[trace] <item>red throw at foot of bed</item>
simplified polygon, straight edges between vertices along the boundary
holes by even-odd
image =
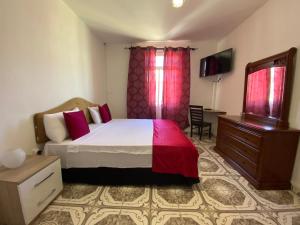
[[[182,175],[186,177],[194,178],[198,178],[198,168],[197,164],[199,155],[197,150],[193,144],[185,135],[177,125],[175,122],[168,120],[153,120],[153,148],[152,171],[154,172],[161,173],[178,174]]]

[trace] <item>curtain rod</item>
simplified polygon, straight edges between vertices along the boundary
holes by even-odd
[[[135,47],[126,47],[123,49],[133,49],[137,47]],[[165,48],[169,48],[167,47],[163,48],[154,48],[157,50],[164,50]],[[199,49],[197,48],[188,48],[191,49],[193,51]],[[180,47],[176,47],[173,49],[177,49]],[[139,47],[142,48],[147,48],[145,47]],[[181,47],[179,48],[183,48],[185,47]]]

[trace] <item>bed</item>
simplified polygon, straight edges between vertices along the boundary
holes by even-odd
[[[59,155],[62,160],[62,168],[86,168],[90,167],[94,168],[101,167],[124,168],[152,168],[152,135],[153,129],[152,120],[138,120],[118,119],[114,119],[108,123],[98,124],[91,124],[89,125],[91,132],[88,134],[74,141],[70,140],[66,140],[58,144],[50,141],[45,144],[44,153],[48,155]],[[130,135],[126,135],[127,132],[130,131]]]
[[[185,136],[174,122],[162,120],[138,119],[114,119],[108,123],[98,124],[93,124],[90,116],[87,107],[97,105],[80,98],[75,98],[53,109],[40,113],[35,114],[34,119],[36,142],[42,145],[44,150],[42,154],[49,155],[56,155],[60,156],[63,170],[63,178],[65,181],[78,182],[120,184],[118,183],[134,184],[139,183],[143,184],[188,183],[186,184],[194,183],[199,181],[197,164],[198,158],[198,153],[195,147]],[[45,133],[45,129],[43,123],[43,115],[46,114],[59,112],[73,109],[76,107],[84,111],[86,118],[89,123],[90,133],[74,141],[68,139],[59,144],[49,141]]]

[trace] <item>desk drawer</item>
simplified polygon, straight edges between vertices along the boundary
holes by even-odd
[[[247,158],[241,154],[239,152],[237,148],[229,144],[228,144],[222,140],[220,143],[220,147],[221,151],[225,154],[232,160],[236,163],[242,168],[249,174],[254,177],[256,176],[257,166],[257,164],[251,161]]]
[[[62,189],[61,169],[60,164],[60,160],[56,160],[56,161],[46,167],[22,183],[18,187],[19,195],[24,218],[26,224],[29,224],[49,203],[59,194]]]
[[[242,141],[258,149],[259,149],[262,142],[262,137],[261,135],[250,130],[248,130],[236,124],[233,124],[220,120],[220,125],[218,125],[222,127],[222,132],[226,134],[229,134]]]
[[[221,134],[222,142],[223,142],[228,145],[234,146],[236,150],[241,154],[255,163],[258,163],[259,158],[259,154],[260,150],[253,147],[245,142],[242,141],[235,136],[233,136],[227,133],[223,133]]]

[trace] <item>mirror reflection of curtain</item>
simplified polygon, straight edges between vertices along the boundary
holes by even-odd
[[[273,97],[270,109],[270,116],[278,118],[280,117],[280,113],[283,97],[284,84],[285,72],[286,68],[284,67],[275,67],[271,68],[271,79],[274,81],[271,81],[271,85],[273,82],[272,88],[269,92],[273,92]]]
[[[271,68],[263,69],[255,72],[248,75],[247,91],[246,100],[246,112],[258,115],[264,116],[268,116],[276,118],[280,118],[281,105],[282,105],[284,85],[285,73],[286,67],[273,67]]]
[[[263,69],[248,75],[247,89],[246,100],[246,112],[256,114],[256,115],[267,116],[269,115],[269,86],[270,82],[269,75],[269,69]]]

